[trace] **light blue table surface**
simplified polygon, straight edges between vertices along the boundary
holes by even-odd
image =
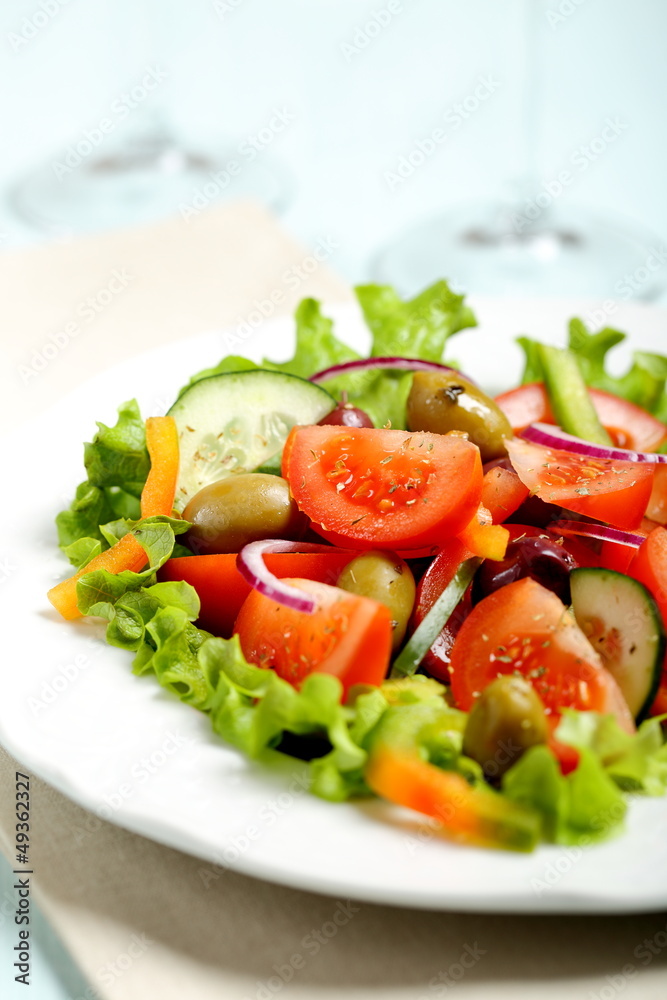
[[[44,240],[44,235],[18,220],[7,201],[12,184],[35,164],[48,163],[100,121],[114,101],[152,65],[169,71],[159,97],[183,138],[223,148],[259,131],[279,108],[293,119],[271,144],[270,152],[292,178],[293,198],[283,217],[284,225],[307,244],[331,234],[340,245],[329,263],[353,283],[367,278],[372,255],[407,226],[436,210],[507,195],[527,153],[523,138],[522,3],[517,0],[281,0],[134,0],[9,0],[0,8],[0,125],[0,251]],[[608,118],[623,123],[618,135],[562,195],[564,204],[624,215],[667,239],[665,99],[667,95],[667,5],[648,0],[535,0],[544,86],[538,95],[537,190],[602,133]],[[83,997],[86,986],[43,918],[35,914],[32,1000]],[[496,81],[494,92],[408,182],[392,187],[386,177],[404,156],[486,78]],[[5,990],[14,925],[2,912],[0,923],[0,964],[3,1000],[26,995],[22,986]],[[0,896],[11,894],[12,874],[3,860],[0,864]]]

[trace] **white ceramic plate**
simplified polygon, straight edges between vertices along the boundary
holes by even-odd
[[[203,879],[215,876],[224,865],[272,881],[343,897],[436,909],[520,912],[627,912],[667,907],[667,800],[636,800],[631,807],[626,832],[614,841],[583,851],[546,846],[527,856],[460,847],[443,842],[419,817],[377,801],[363,804],[329,804],[303,792],[304,766],[273,753],[267,763],[251,762],[210,733],[208,718],[177,701],[149,678],[132,677],[129,654],[103,644],[101,627],[90,620],[66,625],[45,600],[46,590],[65,574],[65,562],[57,550],[52,516],[68,501],[81,475],[81,442],[93,433],[95,419],[113,423],[116,405],[136,394],[145,414],[164,412],[188,374],[216,361],[228,349],[222,334],[207,334],[145,354],[92,380],[4,443],[3,466],[14,471],[5,485],[5,528],[0,546],[0,605],[3,617],[3,655],[0,661],[0,740],[30,769],[92,812],[131,830],[205,859]],[[451,348],[463,367],[490,390],[510,386],[520,373],[520,353],[511,340],[519,331],[563,341],[566,317],[588,310],[588,303],[495,301],[476,302],[481,328],[457,336]],[[627,306],[611,320],[632,330],[634,342],[647,349],[664,348],[665,312]],[[236,352],[285,358],[292,348],[292,322],[281,320],[266,324]],[[334,308],[339,335],[363,348],[367,337],[355,308]],[[74,835],[95,836],[95,820]]]

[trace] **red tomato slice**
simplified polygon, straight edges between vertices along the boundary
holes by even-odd
[[[619,397],[601,390],[590,388],[589,392],[600,421],[610,435],[617,446],[637,451],[655,451],[667,437],[667,428],[663,423],[640,407]],[[555,423],[543,382],[527,384],[497,396],[496,401],[508,418],[514,432],[518,434],[530,424],[536,422]]]
[[[513,470],[495,466],[485,473],[482,484],[481,503],[474,517],[458,534],[472,555],[498,560],[504,557],[509,538],[506,527],[501,525],[504,520],[516,511],[528,496],[529,491]]]
[[[667,625],[667,529],[657,526],[648,536],[637,552],[627,571],[628,575],[645,585],[658,605],[663,621]],[[660,685],[651,714],[661,714],[667,710],[667,655],[663,664]]]
[[[451,658],[451,677],[452,693],[458,708],[469,710],[482,690],[494,679],[504,674],[520,673],[531,683],[542,700],[549,715],[557,716],[564,707],[613,713],[626,731],[635,731],[632,717],[615,680],[605,669],[600,658],[557,596],[530,578],[524,578],[504,587],[482,600],[463,623],[453,648]]]
[[[541,499],[626,530],[633,530],[640,525],[652,490],[654,468],[649,464],[592,458],[556,449],[547,448],[515,438],[505,442],[513,466],[524,484]]]
[[[417,628],[445,588],[448,586],[461,563],[472,555],[460,539],[452,539],[444,546],[430,565],[418,585],[411,623],[412,630]],[[424,658],[423,665],[431,675],[449,684],[449,666],[451,650],[461,625],[472,609],[471,587],[469,587],[448,621]]]
[[[580,757],[579,751],[575,747],[559,742],[553,735],[547,744],[557,760],[563,775],[567,775],[576,769],[579,763]]]
[[[656,466],[652,491],[646,511],[646,517],[662,525],[667,525],[667,464],[660,464]]]
[[[236,568],[236,553],[171,558],[158,572],[159,579],[165,581],[186,581],[194,587],[200,599],[201,609],[198,626],[219,636],[227,638],[231,636],[238,613],[252,589]],[[269,553],[264,557],[267,568],[278,578],[299,577],[334,585],[341,571],[353,557],[353,553],[332,553]]]
[[[600,545],[599,565],[604,568],[627,574],[630,566],[637,554],[638,549],[608,541],[603,541]],[[648,537],[652,530],[659,525],[647,518],[643,518],[640,526],[635,529],[635,533]]]
[[[373,600],[348,593],[332,586],[309,580],[287,578],[286,582],[312,595],[317,599],[318,608],[312,615],[296,611],[263,596],[253,589],[241,608],[234,629],[246,658],[261,667],[274,669],[279,675],[297,687],[314,671],[332,674],[341,680],[346,693],[355,684],[381,685],[389,666],[392,641],[391,615],[387,607]]]
[[[499,466],[495,466],[485,473],[482,486],[481,504],[489,510],[492,516],[494,524],[501,524],[518,509],[528,496],[529,490],[521,481],[515,471]]]
[[[476,512],[481,495],[482,469],[478,448],[462,437],[396,430],[325,426],[295,427],[288,438],[283,455],[283,474],[299,507],[311,520],[315,529],[329,541],[361,549],[379,547],[408,550],[439,543],[464,528]]]

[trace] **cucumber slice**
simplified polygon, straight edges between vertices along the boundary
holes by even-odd
[[[616,679],[634,717],[639,721],[648,711],[655,697],[660,679],[665,649],[665,631],[659,610],[652,596],[641,583],[620,573],[602,568],[582,568],[571,571],[570,578],[573,610],[577,622],[592,644],[602,657],[605,666]]]
[[[177,510],[182,511],[190,499],[203,487],[230,475],[250,472],[281,452],[288,435],[294,425],[316,423],[336,406],[336,401],[326,390],[296,376],[259,369],[211,376],[197,382],[185,391],[169,410],[179,430],[180,465],[175,504]]]

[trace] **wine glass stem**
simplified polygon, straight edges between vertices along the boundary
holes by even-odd
[[[540,0],[520,0],[522,5],[521,18],[521,35],[522,41],[521,64],[521,136],[520,141],[521,161],[514,185],[515,200],[521,204],[535,196],[539,186],[539,147],[543,86],[543,59],[542,32],[539,20],[542,12]]]

